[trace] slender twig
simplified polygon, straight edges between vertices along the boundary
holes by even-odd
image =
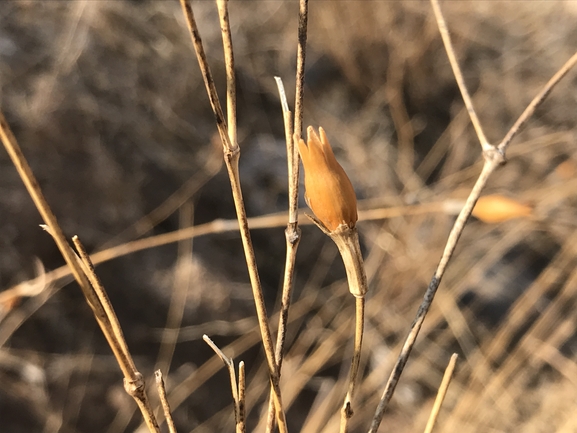
[[[110,329],[112,333],[115,337],[112,342],[111,346],[117,357],[120,357],[120,365],[126,377],[132,375],[136,368],[134,363],[129,353],[128,349],[120,324],[104,288],[100,280],[95,273],[93,265],[84,247],[77,236],[73,236],[72,240],[76,248],[80,261],[81,266],[90,283],[99,305],[101,305],[105,314],[105,318],[98,320],[103,320],[107,329]],[[90,299],[94,298],[92,295]]]
[[[424,431],[424,433],[431,433],[435,424],[441,407],[445,398],[447,390],[452,378],[458,356],[455,352],[451,357],[449,363],[446,368],[444,374],[441,384],[438,390],[437,394],[431,413]]]
[[[228,11],[227,0],[216,0],[217,5],[223,42],[223,47],[225,62],[227,85],[227,128],[230,141],[233,146],[237,146],[237,130],[236,105],[236,82],[232,39]]]
[[[238,413],[237,432],[243,433],[246,432],[246,380],[245,365],[244,361],[240,361],[239,364],[238,392]]]
[[[198,61],[206,88],[209,99],[215,118],[216,123],[223,147],[225,155],[238,152],[238,144],[230,141],[224,116],[210,69],[202,43],[201,37],[197,27],[192,8],[187,0],[179,0],[182,7]]]
[[[348,420],[353,416],[352,401],[356,385],[360,363],[364,328],[365,306],[365,297],[355,297],[356,304],[355,319],[355,331],[354,350],[349,373],[348,388],[344,403],[341,412],[341,416],[340,433],[346,433],[348,430]]]
[[[29,165],[20,148],[2,112],[0,110],[0,137],[29,194],[46,224],[47,229],[53,238],[62,255],[83,292],[88,303],[91,308],[100,327],[116,357],[124,376],[125,390],[134,398],[140,409],[150,432],[158,432],[159,428],[146,396],[142,375],[137,371],[131,358],[124,340],[118,338],[122,334],[115,334],[111,322],[116,320],[115,325],[120,329],[115,315],[109,316],[106,311],[113,308],[109,304],[103,306],[88,280],[93,277],[85,273],[85,268],[75,254],[66,239],[59,225],[55,216],[51,210]]]
[[[237,143],[231,143],[229,138],[220,103],[195,20],[192,8],[186,0],[180,0],[187,23],[213,111],[215,115],[217,125],[223,146],[225,162],[230,180],[235,207],[240,228],[241,237],[248,269],[260,329],[271,380],[271,384],[274,394],[275,412],[279,429],[283,433],[287,431],[285,415],[282,406],[282,401],[272,339],[268,321],[264,298],[260,281],[245,208],[241,189],[238,165],[240,153],[240,149]]]
[[[500,152],[504,153],[512,140],[518,133],[527,121],[534,113],[537,107],[541,105],[541,104],[561,79],[574,67],[577,62],[577,51],[557,72],[547,83],[535,98],[531,102],[517,120],[497,147]]]
[[[172,418],[170,407],[167,397],[163,376],[161,370],[155,370],[155,377],[157,388],[163,411],[168,427],[169,433],[177,433],[176,428],[174,422]]]
[[[275,351],[276,366],[280,377],[286,334],[286,327],[293,285],[296,254],[302,233],[298,227],[299,159],[298,149],[294,142],[293,137],[294,131],[300,137],[302,129],[304,90],[304,70],[305,66],[308,16],[308,0],[299,0],[299,12],[297,58],[295,98],[295,116],[293,125],[284,87],[280,77],[275,77],[280,97],[283,114],[287,154],[289,196],[289,220],[285,230],[286,250],[285,268],[281,301],[281,306]],[[266,432],[271,432],[274,427],[274,415],[272,405],[269,404]]]
[[[384,414],[384,411],[393,394],[401,374],[412,350],[418,334],[433,300],[447,265],[452,255],[466,223],[478,198],[490,175],[499,164],[497,158],[486,159],[485,165],[464,206],[457,218],[450,233],[443,253],[439,264],[424,295],[424,297],[398,358],[388,380],[384,390],[371,425],[369,432],[376,433],[376,432]]]
[[[299,159],[298,148],[294,145],[293,136],[292,114],[289,108],[283,83],[281,77],[275,77],[280,97],[283,116],[287,154],[288,181],[289,189],[289,209],[287,231],[292,232],[286,235],[290,234],[291,244],[294,237],[299,237],[298,226],[298,196],[299,190],[298,186],[299,182]]]
[[[233,401],[234,401],[236,432],[239,433],[244,433],[245,422],[243,412],[241,424],[241,415],[239,393],[239,384],[237,383],[235,369],[233,360],[225,355],[222,351],[207,335],[203,335],[203,339],[223,361],[229,372]]]
[[[292,138],[293,133],[292,116],[289,109],[283,84],[280,77],[275,77],[279,93],[283,115],[287,153],[289,200],[289,221],[285,230],[286,254],[279,320],[275,350],[275,358],[278,372],[280,377],[286,336],[289,309],[292,296],[296,255],[302,232],[298,226],[298,183],[299,159],[298,152]],[[274,408],[271,397],[269,404],[266,432],[270,433],[274,427]]]
[[[295,99],[295,110],[294,131],[300,139],[302,133],[303,115],[304,85],[306,50],[308,23],[308,0],[299,0],[299,7],[298,39],[297,54],[296,86]]]
[[[136,252],[205,235],[229,232],[235,232],[239,230],[238,219],[228,220],[218,219],[207,223],[194,226],[159,235],[152,236],[123,244],[94,253],[90,256],[92,261],[96,265]],[[359,221],[366,221],[381,220],[401,216],[440,213],[453,215],[455,206],[459,205],[459,211],[464,202],[452,200],[441,201],[410,206],[403,206],[387,208],[370,209],[363,211],[359,211]],[[19,283],[4,291],[0,292],[0,303],[15,296],[29,296],[27,287],[34,285],[50,285],[71,275],[71,269],[66,265],[44,273],[33,279]],[[286,213],[283,212],[249,218],[248,222],[251,230],[280,227],[286,224]],[[298,225],[312,225],[312,221],[306,217],[304,209],[298,209]],[[0,347],[4,340],[0,339]]]
[[[87,299],[90,304],[96,295],[99,304],[103,310],[105,314],[104,318],[96,317],[124,375],[124,387],[126,392],[133,397],[139,407],[150,430],[156,432],[160,431],[151,405],[146,394],[145,383],[143,376],[137,369],[130,353],[119,322],[105,289],[95,272],[93,264],[83,245],[77,236],[73,236],[72,240],[76,248],[80,264],[91,285],[92,293]]]
[[[59,225],[55,216],[51,210],[32,171],[17,142],[2,112],[0,112],[0,135],[3,143],[29,194],[46,224],[49,228],[50,232],[69,268],[72,274],[80,286],[82,290],[86,293],[90,291],[90,284],[75,257]],[[104,315],[103,311],[98,311],[99,315]],[[98,308],[98,304],[93,307]]]
[[[438,0],[431,0],[432,7],[436,18],[438,27],[445,47],[446,52],[449,58],[452,69],[468,112],[483,150],[487,150],[491,145],[487,140],[478,117],[474,108],[472,101],[465,83],[463,75],[458,64],[447,26],[438,2]]]
[[[416,340],[418,334],[436,293],[449,261],[452,256],[465,225],[480,194],[490,176],[498,166],[505,162],[505,150],[513,137],[528,118],[543,101],[545,97],[559,81],[577,61],[576,53],[544,87],[531,102],[528,107],[506,135],[504,139],[498,147],[490,145],[484,146],[483,151],[484,163],[483,168],[477,180],[453,226],[440,261],[430,282],[399,356],[390,375],[377,408],[369,430],[370,433],[376,433],[384,414],[386,407],[392,396]],[[456,60],[451,62],[456,76],[463,77]],[[430,0],[436,8],[436,12],[442,19],[442,14],[436,0]],[[448,52],[454,52],[450,44],[450,39],[444,39]],[[464,99],[469,96],[465,88],[462,94]],[[437,19],[440,27],[444,24],[444,20]],[[484,144],[484,136],[478,136],[479,140]]]

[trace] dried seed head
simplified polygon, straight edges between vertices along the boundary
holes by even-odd
[[[298,140],[299,153],[303,162],[305,173],[305,199],[318,220],[331,232],[335,231],[340,225],[345,225],[349,228],[353,228],[358,218],[356,196],[352,185],[345,172],[336,159],[323,128],[319,128],[320,139],[311,125],[307,129],[307,145],[302,139]]]
[[[471,214],[485,223],[500,223],[511,219],[523,217],[528,217],[532,215],[533,211],[532,207],[514,200],[501,195],[487,195],[479,198]]]

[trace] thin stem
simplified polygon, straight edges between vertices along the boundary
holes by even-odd
[[[286,99],[286,95],[282,81],[279,77],[275,77],[279,93],[283,115],[287,153],[289,196],[289,221],[285,230],[286,250],[285,267],[277,336],[275,351],[275,358],[278,372],[280,377],[284,350],[289,310],[292,294],[297,249],[301,238],[301,231],[298,225],[298,151],[295,152],[295,146],[292,137],[292,118],[291,113],[288,109],[288,103]],[[270,433],[274,427],[274,410],[271,397],[269,404],[266,432]]]
[[[384,414],[385,409],[393,394],[401,374],[411,352],[421,327],[434,298],[435,294],[467,221],[481,192],[494,170],[505,162],[505,152],[512,139],[518,132],[520,128],[528,119],[551,91],[554,86],[558,83],[577,62],[577,52],[565,64],[549,81],[534,99],[508,132],[505,137],[497,147],[490,145],[485,146],[483,153],[485,161],[482,171],[453,226],[440,261],[428,287],[400,354],[397,360],[386,385],[369,430],[370,433],[376,433]],[[436,14],[439,27],[445,26],[437,0],[431,0]],[[460,72],[457,66],[454,70],[457,80],[459,81]],[[464,98],[468,93],[465,88],[462,92]],[[483,144],[484,135],[480,135],[479,138]],[[452,49],[449,44],[446,48],[448,52]],[[441,28],[441,34],[445,33]],[[449,57],[455,55],[449,53]]]
[[[303,113],[304,87],[304,76],[306,53],[308,14],[308,0],[299,0],[299,7],[298,39],[297,52],[296,88],[295,97],[295,110],[294,133],[296,133],[298,138],[302,136]]]
[[[347,276],[349,290],[355,297],[360,298],[364,297],[368,290],[368,286],[359,240],[357,227],[350,229],[347,225],[342,225],[333,232],[325,232],[330,236],[337,246],[344,264]],[[322,223],[315,218],[311,217],[316,223],[319,228],[324,229]]]
[[[280,316],[276,350],[275,355],[279,371],[282,364],[282,360],[284,345],[284,339],[286,332],[286,324],[293,284],[294,270],[297,249],[301,238],[301,232],[298,226],[298,194],[299,190],[298,185],[299,159],[292,137],[293,132],[291,111],[288,111],[288,106],[282,82],[279,78],[276,83],[279,87],[283,109],[283,115],[287,156],[289,195],[289,215],[287,227],[285,231],[286,247],[287,247]]]
[[[103,305],[94,291],[90,281],[97,278],[93,272],[89,258],[84,267],[74,253],[63,233],[41,190],[39,185],[10,128],[2,112],[0,110],[0,137],[29,194],[46,224],[48,231],[51,235],[80,287],[97,320],[100,327],[114,353],[125,378],[124,380],[125,390],[134,398],[142,413],[150,432],[160,432],[159,428],[147,398],[144,387],[144,381],[141,374],[137,371],[131,358],[115,315],[109,303]],[[86,268],[92,272],[85,273]],[[107,299],[104,291],[104,298]],[[111,322],[115,323],[114,328]]]
[[[87,301],[97,303],[104,312],[104,317],[95,316],[111,348],[124,375],[124,389],[135,400],[141,411],[145,421],[150,431],[156,432],[160,431],[156,418],[147,396],[144,379],[141,373],[137,371],[135,364],[130,353],[119,322],[105,289],[94,270],[94,266],[84,247],[77,236],[73,236],[72,240],[79,255],[79,262],[91,285],[91,294],[87,297]]]
[[[451,381],[458,357],[458,356],[455,352],[451,357],[448,365],[445,370],[443,378],[440,386],[438,390],[436,398],[430,415],[424,433],[431,433],[435,424],[441,407],[447,392],[449,385]]]
[[[225,355],[223,351],[206,335],[203,335],[203,339],[213,350],[220,358],[228,369],[231,384],[231,388],[235,411],[235,421],[237,428],[237,433],[240,433],[239,427],[240,423],[239,399],[238,392],[238,387],[234,365],[233,360]]]
[[[275,77],[281,102],[281,106],[283,111],[283,116],[287,154],[288,181],[289,193],[289,215],[288,220],[289,224],[295,224],[294,229],[297,230],[298,216],[298,196],[299,190],[298,186],[299,178],[299,158],[298,149],[293,140],[293,135],[292,114],[289,109],[286,97],[284,86],[280,77]],[[293,232],[293,236],[299,234]],[[287,225],[287,230],[291,227]]]
[[[384,412],[394,392],[405,365],[410,355],[415,342],[435,295],[445,271],[448,263],[456,247],[457,242],[461,235],[466,222],[470,216],[476,202],[490,175],[500,163],[495,159],[486,159],[483,169],[455,222],[451,231],[440,261],[425,293],[421,304],[396,362],[390,375],[373,418],[369,431],[371,433],[376,433],[384,414]]]
[[[72,240],[77,250],[82,268],[90,282],[91,286],[99,304],[105,313],[104,318],[97,317],[97,320],[102,321],[107,331],[114,336],[110,344],[112,349],[119,359],[119,363],[126,377],[135,381],[137,372],[135,365],[130,355],[120,324],[104,288],[100,280],[95,273],[93,265],[84,247],[77,236],[73,236]]]
[[[438,0],[431,0],[432,7],[436,18],[438,27],[456,80],[466,107],[482,147],[484,151],[490,146],[491,146],[487,140],[478,117],[474,108],[473,103],[467,88],[457,60],[446,23],[439,5]]]
[[[240,361],[239,364],[238,402],[238,412],[237,433],[245,433],[246,431],[246,380],[245,365],[244,361]]]
[[[176,428],[174,422],[172,418],[170,407],[167,397],[163,376],[161,370],[155,370],[155,377],[157,388],[163,411],[168,427],[169,433],[177,433]]]
[[[214,114],[217,127],[225,153],[229,153],[238,151],[238,145],[230,141],[224,116],[210,69],[206,57],[200,34],[197,27],[192,8],[187,0],[179,0],[184,13],[190,34],[206,88],[210,103]]]
[[[346,433],[348,430],[348,420],[353,416],[352,401],[354,395],[360,363],[364,328],[365,304],[365,297],[356,297],[355,322],[355,329],[354,352],[349,373],[348,388],[343,407],[341,411],[341,416],[340,433]]]
[[[241,236],[248,268],[261,334],[270,374],[272,387],[274,392],[275,409],[277,420],[281,433],[286,432],[286,420],[282,406],[279,382],[279,377],[275,357],[271,334],[268,321],[264,298],[258,272],[247,219],[241,192],[238,164],[239,151],[231,159],[227,158],[225,161],[229,173],[236,210],[239,220]]]
[[[229,0],[217,0],[217,4],[221,28],[227,80],[227,113],[228,133],[232,146],[237,146],[236,91],[236,84],[233,49],[228,10],[227,4]]]
[[[577,51],[557,72],[546,84],[538,94],[533,99],[497,147],[501,153],[504,153],[510,143],[527,121],[534,113],[537,108],[545,99],[562,78],[574,67],[577,62]]]
[[[221,107],[212,76],[205,54],[192,9],[187,0],[180,0],[185,16],[207,91],[216,120],[217,125],[224,149],[224,157],[229,177],[246,260],[263,344],[269,370],[272,388],[274,392],[275,411],[280,432],[284,433],[287,431],[285,415],[282,407],[282,403],[279,380],[271,334],[268,321],[264,298],[260,281],[244,204],[240,182],[238,165],[240,150],[237,144],[230,142],[223,116]]]
[[[210,222],[122,244],[91,254],[90,259],[96,265],[140,251],[205,235],[229,232],[235,232],[239,230],[238,219],[230,220],[218,219]],[[452,209],[460,202],[453,200],[446,200],[441,202],[435,202],[416,205],[374,209],[359,211],[359,221],[366,221],[381,220],[399,216],[443,213],[452,215],[456,213]],[[11,297],[28,296],[28,287],[39,285],[43,286],[52,284],[71,275],[71,269],[66,265],[43,274],[30,280],[22,282],[0,293],[0,303],[5,301]],[[286,223],[286,212],[272,214],[249,218],[248,222],[251,230],[280,227]],[[298,225],[310,225],[314,223],[305,217],[304,209],[300,209],[298,213]],[[0,347],[6,339],[0,338]],[[461,202],[459,209],[463,206]]]
[[[52,236],[68,266],[72,274],[80,286],[84,293],[90,292],[90,285],[66,239],[59,225],[55,216],[49,206],[33,173],[14,136],[2,112],[0,112],[0,136],[5,147],[28,192],[45,223],[49,228]],[[98,314],[104,314],[101,310]]]

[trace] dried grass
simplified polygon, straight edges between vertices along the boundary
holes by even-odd
[[[2,105],[66,234],[77,233],[92,251],[122,233],[116,244],[144,235],[142,229],[130,229],[193,177],[169,212],[158,212],[146,234],[162,234],[189,225],[173,211],[193,201],[195,225],[234,215],[227,180],[214,164],[214,125],[177,3],[84,2],[72,3],[16,1],[1,8],[0,71]],[[475,219],[466,228],[382,425],[382,431],[422,432],[451,352],[458,351],[461,359],[439,416],[437,431],[461,433],[483,431],[569,432],[575,430],[575,303],[576,229],[575,75],[560,84],[507,151],[508,163],[490,179],[486,193],[499,193],[534,206],[534,217],[490,225]],[[414,2],[338,2],[328,5],[311,3],[304,123],[324,126],[366,209],[407,205],[407,213],[384,220],[359,223],[370,287],[363,361],[364,380],[356,392],[361,404],[351,422],[351,431],[365,431],[455,217],[441,213],[410,214],[408,205],[464,199],[481,170],[479,146],[458,93],[429,4]],[[238,235],[216,230],[195,239],[188,270],[183,259],[191,254],[185,247],[161,246],[101,264],[97,271],[105,283],[140,371],[150,376],[157,361],[171,367],[165,378],[178,431],[231,431],[234,427],[228,379],[221,362],[202,344],[200,334],[209,333],[228,357],[246,361],[248,431],[261,419],[269,390],[256,327]],[[67,282],[61,278],[31,298],[18,296],[5,303],[0,329],[0,413],[5,431],[132,431],[140,424],[131,400],[122,393],[116,365],[75,290],[57,290]],[[443,8],[474,103],[489,141],[500,139],[536,93],[576,49],[573,4],[554,2],[447,2]],[[281,385],[290,431],[335,431],[346,385],[354,312],[335,247],[312,228],[303,227]],[[282,117],[272,76],[281,75],[288,90],[292,88],[297,7],[291,2],[230,3],[239,87],[239,142],[243,148],[241,176],[247,187],[249,217],[285,211],[287,202]],[[40,222],[5,155],[0,152],[0,284],[6,289],[33,276],[32,258],[37,255],[49,270],[62,264],[48,236],[33,228]],[[276,311],[277,290],[282,284],[285,221],[252,232],[269,312]],[[225,82],[218,20],[213,3],[197,2],[195,10],[217,82]],[[170,327],[179,328],[178,340],[165,329],[172,289],[188,272],[190,290],[181,312],[172,309]]]

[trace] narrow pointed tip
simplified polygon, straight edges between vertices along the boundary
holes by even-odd
[[[295,132],[294,136],[294,140],[301,158],[303,165],[307,165],[309,160],[308,155],[309,150],[308,147],[303,139],[298,137],[298,136]]]
[[[329,154],[334,155],[333,151],[327,136],[324,129],[321,127],[319,127],[320,142],[323,147],[325,154]]]
[[[307,131],[307,140],[310,144],[311,140],[321,141],[320,140],[316,132],[313,127],[314,126],[308,126]]]

